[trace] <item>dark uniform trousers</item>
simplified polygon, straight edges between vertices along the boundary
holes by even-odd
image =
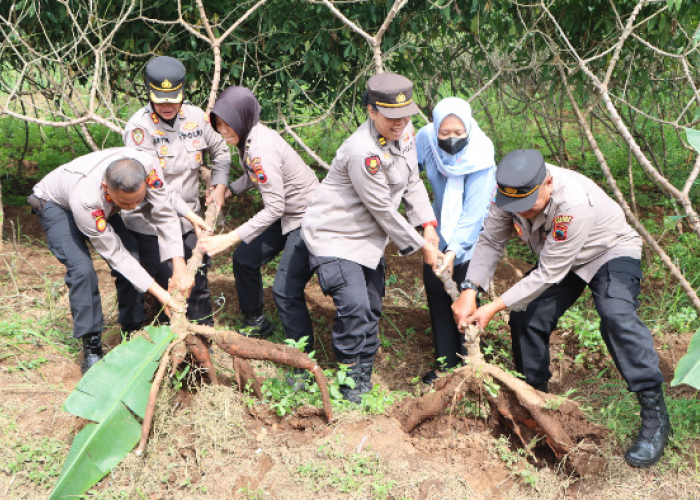
[[[281,252],[282,256],[278,266],[272,290],[278,313],[284,327],[286,338],[297,341],[306,336],[309,337],[306,347],[306,353],[313,351],[314,341],[312,324],[305,298],[305,287],[313,274],[309,266],[309,254],[305,243],[301,237],[300,227],[283,235],[281,222],[279,219],[249,243],[242,242],[233,253],[233,268],[239,300],[240,310],[249,311],[262,308],[264,304],[261,268]]]
[[[445,368],[453,368],[461,364],[461,360],[458,355],[466,356],[467,352],[464,346],[465,338],[463,333],[458,330],[451,307],[453,301],[449,294],[447,293],[441,280],[433,271],[431,266],[423,263],[423,272],[424,284],[430,313],[436,358],[445,358]],[[453,279],[458,285],[466,278],[469,262],[454,266]]]
[[[50,201],[45,201],[41,212],[34,210],[46,235],[48,247],[57,259],[66,267],[65,282],[69,290],[69,300],[73,323],[73,337],[78,338],[88,334],[102,332],[104,328],[101,300],[98,288],[98,280],[88,246],[89,239],[80,231],[75,222],[72,212]],[[120,216],[116,214],[110,217],[108,222],[122,241],[130,236]],[[138,256],[129,249],[133,257]]]
[[[164,289],[168,290],[168,281],[172,277],[173,269],[171,261],[161,262],[157,236],[126,230],[127,235],[121,238],[128,251],[138,259],[140,264],[155,280]],[[186,316],[191,321],[210,326],[214,325],[210,291],[207,276],[207,272],[211,264],[211,259],[208,255],[204,255],[203,264],[196,273],[193,287],[187,300],[187,307]],[[129,328],[141,324],[144,320],[144,294],[138,292],[130,282],[120,274],[113,270],[112,275],[116,277],[116,285],[119,308],[119,323],[124,328]],[[183,235],[184,259],[188,260],[197,244],[197,238],[194,231],[190,231]],[[162,323],[166,323],[170,320],[162,312],[158,319]]]
[[[658,356],[655,351],[651,333],[636,313],[642,275],[639,260],[628,257],[620,257],[607,262],[596,273],[588,285],[592,293],[595,305],[601,319],[600,328],[603,339],[618,369],[627,383],[630,391],[637,392],[657,386],[663,382],[663,376],[658,367]],[[571,271],[560,283],[553,285],[528,305],[525,311],[511,312],[510,321],[514,359],[517,371],[523,374],[529,384],[534,385],[546,382],[551,378],[549,344],[550,335],[560,317],[580,296],[587,284]]]
[[[379,322],[382,310],[382,299],[385,293],[385,260],[383,256],[376,269],[371,269],[349,260],[332,257],[322,257],[310,255],[311,268],[316,272],[320,286],[324,294],[332,297],[337,310],[332,332],[333,348],[337,362],[351,364],[356,362],[367,363],[373,362],[379,343],[378,336]]]

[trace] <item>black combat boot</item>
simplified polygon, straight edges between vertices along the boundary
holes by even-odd
[[[246,336],[260,338],[264,339],[270,336],[273,332],[274,327],[270,321],[264,316],[262,307],[256,309],[247,311],[241,311],[244,317],[243,322],[243,326],[240,333]]]
[[[672,432],[669,415],[666,406],[661,385],[654,388],[644,390],[636,393],[641,407],[641,427],[638,435],[625,454],[625,459],[628,464],[637,467],[649,467],[658,462],[662,456]]]
[[[354,388],[346,385],[342,385],[339,390],[345,399],[353,403],[359,404],[361,401],[361,395],[371,391],[372,387],[370,380],[373,367],[372,363],[360,363],[358,362],[348,368],[347,375],[348,377],[352,378],[355,383]]]
[[[103,358],[102,344],[101,339],[101,333],[93,333],[82,336],[83,346],[83,352],[84,356],[81,365],[81,371],[83,375],[95,364]]]

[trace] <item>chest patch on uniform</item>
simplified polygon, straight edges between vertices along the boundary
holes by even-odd
[[[168,155],[168,146],[164,145],[162,145],[159,149],[159,154],[160,156],[164,156]]]
[[[197,152],[195,155],[195,161],[200,164],[201,164],[202,160],[202,154],[201,152]]]
[[[166,162],[165,158],[160,158],[159,161],[159,165],[161,169],[165,168],[166,164]]]
[[[519,237],[523,237],[521,236],[523,235],[521,226],[516,222],[514,222],[514,226],[515,230]]]
[[[379,170],[381,163],[379,156],[372,156],[365,159],[365,166],[367,170],[371,175],[375,175]]]
[[[568,237],[568,228],[570,223],[574,217],[567,215],[558,215],[553,220],[553,239],[556,241],[566,241]]]
[[[201,144],[199,140],[193,140],[192,145],[193,148],[200,148]]]
[[[104,212],[101,208],[92,212],[91,215],[95,220],[96,228],[99,232],[105,232],[107,225],[107,221],[106,221]]]
[[[199,126],[197,122],[187,122],[186,124],[182,126],[183,129],[187,131],[190,131],[195,129]]]
[[[148,186],[152,189],[158,189],[162,187],[163,183],[159,177],[155,169],[152,169],[148,175],[146,181]]]
[[[131,131],[131,136],[134,143],[138,146],[142,144],[144,140],[145,136],[144,130],[140,128],[136,128]]]
[[[156,124],[158,124],[160,120],[159,119],[158,115],[155,112],[150,115],[153,123]]]

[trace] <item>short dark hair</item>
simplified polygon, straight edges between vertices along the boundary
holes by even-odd
[[[369,94],[369,90],[365,90],[365,91],[362,97],[361,104],[364,109],[366,109],[368,105],[371,105],[373,110],[376,112],[378,111],[378,108],[376,104],[372,103],[370,103]]]
[[[127,193],[133,193],[139,190],[146,182],[146,174],[143,164],[137,160],[129,158],[126,158],[113,161],[107,168],[105,175],[105,182],[110,189],[118,190]]]

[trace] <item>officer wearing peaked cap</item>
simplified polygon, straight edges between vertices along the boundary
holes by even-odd
[[[200,109],[184,101],[185,67],[179,60],[165,56],[152,58],[145,68],[145,88],[149,104],[137,111],[127,123],[123,137],[125,145],[147,152],[158,162],[171,189],[182,197],[196,214],[201,211],[199,199],[199,167],[204,163],[204,154],[208,153],[211,160],[213,195],[219,208],[223,205],[226,186],[229,182],[230,152],[223,138],[211,127],[208,116]],[[186,274],[184,266],[173,267],[159,258],[156,237],[156,229],[146,218],[148,207],[141,205],[134,210],[124,213],[124,221],[135,241],[141,264],[153,275],[162,287],[171,288]],[[211,259],[205,255],[204,264],[195,277],[195,283],[187,302],[187,317],[205,324],[213,325],[212,310],[207,274]],[[117,288],[120,311],[119,321],[125,332],[139,329],[144,318],[143,297],[131,305],[128,299],[136,293],[126,280],[117,280]],[[196,231],[187,220],[181,218],[181,228],[185,259],[189,258],[197,242]]]
[[[344,386],[341,390],[345,398],[353,402],[360,402],[360,395],[371,390],[371,377],[374,357],[378,347],[378,324],[381,314],[385,269],[384,250],[389,238],[395,243],[402,255],[408,255],[420,249],[426,263],[436,268],[439,238],[435,230],[437,223],[425,187],[419,175],[413,129],[409,117],[419,110],[413,99],[413,86],[410,80],[400,75],[385,73],[370,77],[363,102],[371,116],[339,147],[328,174],[318,189],[302,220],[302,235],[310,252],[310,266],[316,272],[323,292],[333,298],[337,311],[333,332],[333,348],[338,362],[350,365],[348,374],[355,382],[354,389]],[[397,211],[402,200],[406,208],[406,219]],[[425,228],[423,237],[414,228],[421,225]]]
[[[517,150],[505,156],[496,170],[497,193],[485,223],[485,229],[477,243],[460,297],[453,305],[456,323],[462,328],[473,322],[484,329],[496,313],[507,308],[511,308],[510,323],[516,368],[531,386],[546,392],[551,374],[549,367],[549,338],[559,319],[587,287],[591,290],[594,302],[601,319],[601,334],[619,371],[640,402],[642,425],[638,436],[627,451],[625,458],[630,465],[641,467],[653,466],[661,457],[671,432],[669,417],[665,404],[661,384],[663,380],[651,333],[636,313],[642,275],[640,266],[641,238],[627,222],[623,210],[597,184],[581,174],[545,163],[541,154],[533,150]],[[476,309],[476,294],[487,289],[513,228],[521,240],[540,256],[538,264],[528,275],[493,302]]]

